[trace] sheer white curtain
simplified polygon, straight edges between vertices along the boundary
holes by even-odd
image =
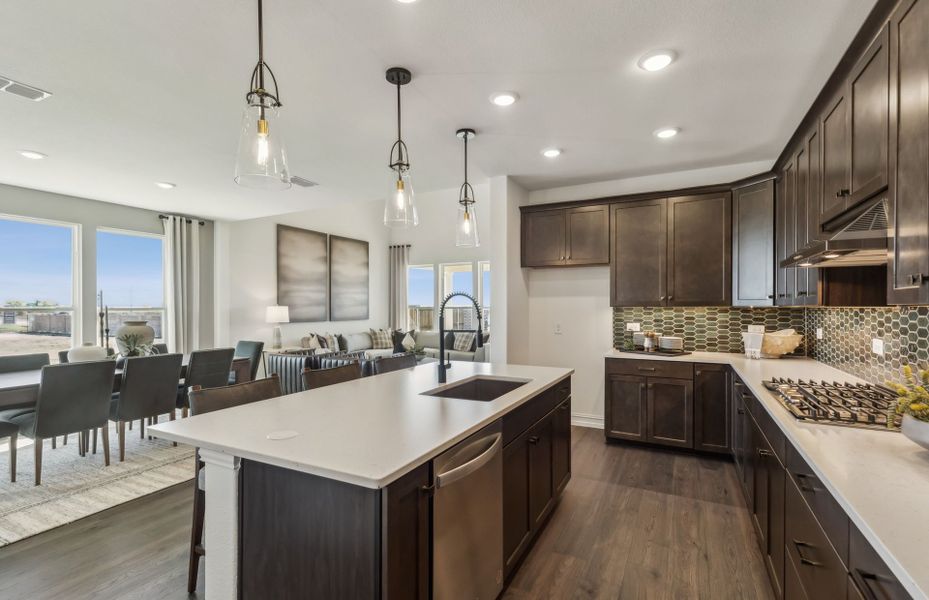
[[[408,272],[410,245],[405,245],[389,246],[389,328],[406,331],[409,325],[408,296]]]
[[[166,255],[165,276],[167,305],[166,309],[165,338],[171,352],[186,353],[199,349],[200,277],[200,225],[198,221],[175,215],[164,218]]]

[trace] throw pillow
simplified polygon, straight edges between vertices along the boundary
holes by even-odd
[[[370,334],[372,339],[373,349],[390,349],[393,347],[392,342],[392,336],[390,330],[381,329],[375,330],[370,328]]]
[[[405,333],[399,330],[392,330],[392,337],[393,353],[401,353],[405,351],[402,345],[402,341],[405,337]]]
[[[325,334],[326,348],[334,352],[340,351],[340,348],[337,337],[338,336],[328,333]]]
[[[303,347],[310,349],[317,350],[322,348],[319,338],[316,334],[311,333],[306,337],[301,340]]]
[[[471,351],[472,344],[475,344],[476,337],[476,333],[472,332],[466,333],[454,333],[454,343],[453,348],[457,351]]]
[[[414,351],[416,346],[416,342],[411,333],[412,332],[408,332],[403,338],[401,342],[401,346],[405,351],[410,352]]]

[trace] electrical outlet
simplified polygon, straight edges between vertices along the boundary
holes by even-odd
[[[562,334],[562,330],[561,325],[560,323],[556,323],[554,327],[554,334],[556,335],[560,335]]]
[[[641,331],[641,327],[639,322],[627,322],[626,325],[626,331],[637,332]]]
[[[818,340],[822,340],[824,337],[823,328],[817,328],[815,333],[817,341]]]
[[[877,338],[873,338],[871,344],[872,353],[882,356],[884,355],[884,340]]]

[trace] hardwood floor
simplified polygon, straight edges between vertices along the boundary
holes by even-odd
[[[620,445],[605,445],[601,431],[574,427],[573,434],[573,477],[550,521],[504,594],[505,599],[544,598],[714,598],[773,598],[746,509],[742,505],[733,465],[729,461]],[[191,517],[192,483],[174,487],[0,549],[0,598],[58,599],[164,599],[203,598],[202,575],[199,596],[186,596],[187,544]]]

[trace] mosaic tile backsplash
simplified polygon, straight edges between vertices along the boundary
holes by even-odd
[[[843,308],[759,308],[693,307],[655,308],[614,308],[613,323],[614,347],[623,348],[632,345],[632,333],[625,331],[625,322],[640,322],[643,330],[653,330],[666,334],[684,337],[685,349],[700,351],[743,352],[741,333],[751,324],[763,324],[768,331],[792,327],[806,337],[798,352],[871,382],[902,381],[902,367],[908,364],[916,368],[929,368],[929,307]],[[884,356],[879,356],[871,352],[871,341],[874,337],[884,340]],[[823,328],[823,340],[817,340],[815,334],[817,328]]]

